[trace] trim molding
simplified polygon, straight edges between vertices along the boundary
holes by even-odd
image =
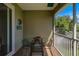
[[[9,3],[4,3],[8,8],[12,9],[12,51],[11,52],[7,54],[9,56],[14,54],[15,52],[15,41],[16,29],[15,30],[16,26],[15,23],[16,25],[15,20],[15,8],[13,4]]]

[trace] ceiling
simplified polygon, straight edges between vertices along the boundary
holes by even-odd
[[[49,3],[18,3],[19,6],[24,10],[53,10],[57,4],[56,3],[52,6],[54,7],[47,7],[47,4]]]

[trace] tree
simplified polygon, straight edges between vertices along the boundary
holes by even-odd
[[[72,31],[73,27],[73,20],[71,20],[71,22],[69,24],[69,30]]]
[[[59,29],[59,32],[65,34],[66,31],[70,31],[72,26],[72,24],[71,20],[69,16],[58,16],[56,19],[56,23],[55,21],[56,25],[55,23],[57,29]]]

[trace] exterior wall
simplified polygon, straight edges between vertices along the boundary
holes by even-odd
[[[22,47],[23,33],[23,27],[22,30],[17,30],[17,20],[20,19],[21,19],[23,23],[22,12],[22,10],[19,6],[15,4],[15,14],[16,26],[16,33],[15,46],[15,51],[16,51],[20,48]],[[23,25],[23,24],[22,23],[22,25]]]
[[[47,39],[48,40],[50,36],[52,28],[52,14],[48,11],[24,11],[23,16],[24,16],[23,19],[24,17],[23,22],[24,20],[23,24],[24,22],[23,27],[23,33],[24,39],[28,39],[29,41],[34,37],[40,35],[43,39],[45,43]]]

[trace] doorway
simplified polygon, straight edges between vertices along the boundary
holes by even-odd
[[[12,51],[12,12],[10,8],[9,8],[5,5],[1,3],[0,4],[0,56],[2,56],[6,55],[10,52]]]

